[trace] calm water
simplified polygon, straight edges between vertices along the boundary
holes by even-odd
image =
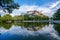
[[[4,23],[0,23],[0,40],[60,40],[60,24],[56,24],[46,23],[9,23],[11,24]]]

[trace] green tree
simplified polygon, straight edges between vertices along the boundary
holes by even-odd
[[[19,18],[19,19],[24,21],[31,20],[48,20],[50,18],[47,16],[42,16],[38,15],[40,16],[36,15],[30,15],[27,14],[23,15],[15,17],[15,19]]]
[[[1,16],[0,18],[0,22],[4,21],[3,20]]]
[[[54,12],[53,19],[56,20],[60,20],[60,7],[56,12],[55,14]]]
[[[10,20],[11,21],[12,20],[12,16],[9,14],[7,14],[3,16],[3,20],[5,21],[9,21]]]
[[[6,10],[10,13],[12,13],[13,9],[18,9],[19,7],[18,3],[16,3],[12,0],[0,0],[0,7],[4,10],[2,11],[6,12]]]

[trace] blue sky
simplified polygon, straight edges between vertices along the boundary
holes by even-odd
[[[18,3],[20,4],[18,5],[36,5],[40,6],[46,4],[58,1],[56,0],[13,0]]]

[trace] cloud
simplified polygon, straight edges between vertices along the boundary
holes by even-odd
[[[51,9],[50,9],[46,7],[33,5],[28,6],[30,5],[23,5],[21,6],[20,6],[19,10],[17,10],[13,11],[13,14],[17,15],[21,15],[21,13],[26,13],[28,11],[32,10],[36,10],[43,13],[44,15],[51,16],[52,14],[52,13]],[[18,13],[17,14],[17,12],[18,12]]]
[[[3,16],[10,13],[7,12],[7,9],[5,13],[1,8],[0,10],[0,15]]]
[[[51,9],[53,13],[54,14],[57,10],[58,9],[60,8],[60,0],[57,1],[53,3],[49,6],[49,9]]]
[[[58,1],[54,3],[53,2],[51,6],[50,4],[50,7],[51,9],[56,7],[56,5],[57,7],[59,3],[60,5],[60,0]]]
[[[6,14],[7,13],[3,12],[3,10],[0,10],[0,15],[2,16]]]

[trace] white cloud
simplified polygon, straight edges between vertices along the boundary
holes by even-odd
[[[50,8],[53,13],[54,14],[57,10],[58,9],[60,8],[60,0],[59,0],[55,2],[50,5],[49,10]]]
[[[39,12],[42,12],[43,14],[51,17],[52,14],[52,11],[51,11],[52,10],[46,7],[42,7],[42,6],[30,5],[30,6],[29,5],[22,5],[22,6],[20,6],[19,10],[16,10],[13,13],[14,15],[21,15],[22,12],[25,12],[30,10],[38,10]],[[14,13],[15,13],[15,14]]]
[[[60,4],[60,0],[54,3],[51,4],[53,5],[50,5],[50,7],[51,9],[55,7],[59,4]]]
[[[0,10],[0,15],[3,16],[6,14],[8,14],[2,11],[4,10]]]

